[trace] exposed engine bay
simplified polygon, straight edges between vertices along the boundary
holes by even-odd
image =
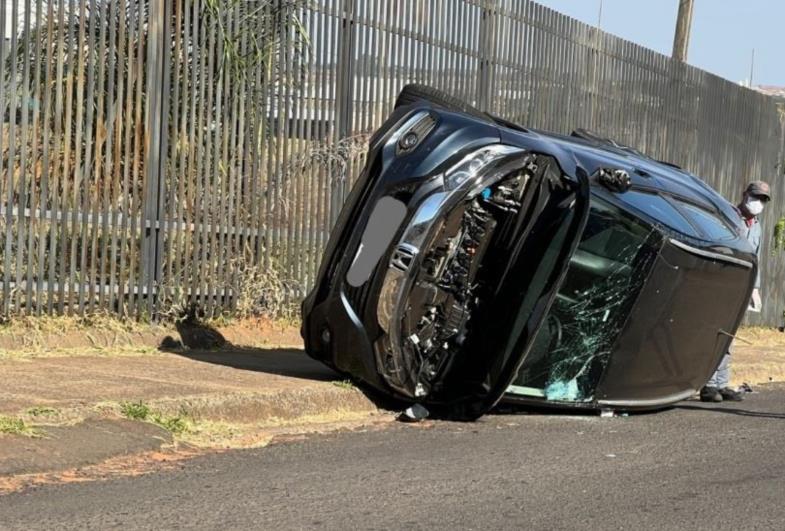
[[[533,163],[526,170],[520,171],[485,189],[454,209],[441,221],[432,244],[425,255],[409,296],[409,305],[402,325],[403,349],[410,351],[411,359],[418,361],[419,369],[414,396],[427,396],[431,384],[443,369],[451,351],[460,348],[465,341],[472,314],[479,302],[475,293],[482,280],[482,262],[497,227],[503,217],[516,214],[521,206],[520,200],[529,180],[528,172],[537,171]]]

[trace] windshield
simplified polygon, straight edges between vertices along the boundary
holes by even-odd
[[[515,395],[543,397],[550,400],[565,401],[586,401],[591,399],[607,362],[613,345],[656,257],[661,236],[648,225],[602,199],[592,196],[589,217],[578,247],[570,262],[566,276],[555,301],[533,342],[532,347],[508,392]]]

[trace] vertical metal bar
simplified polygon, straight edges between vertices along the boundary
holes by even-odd
[[[47,219],[44,214],[47,210],[54,212],[54,201],[50,199],[50,173],[49,160],[52,125],[51,120],[52,92],[57,89],[52,79],[52,75],[56,46],[54,33],[55,3],[50,1],[47,5],[46,24],[46,41],[41,43],[46,45],[45,56],[41,55],[41,60],[45,61],[44,86],[48,89],[43,91],[43,118],[42,125],[43,133],[42,144],[41,189],[39,207],[39,239],[37,270],[37,283],[36,287],[37,297],[36,315],[41,315],[46,308],[51,313],[54,287],[54,279],[46,274],[47,248],[49,255],[54,254],[53,238],[58,224],[54,216]],[[46,305],[45,307],[42,298],[46,290]],[[46,285],[43,283],[46,277]]]
[[[17,222],[13,217],[15,190],[15,181],[14,176],[15,172],[17,140],[16,138],[17,126],[18,59],[14,58],[9,63],[11,71],[9,72],[8,103],[8,112],[10,119],[8,138],[6,178],[6,192],[5,209],[6,215],[4,259],[3,264],[3,299],[4,315],[9,315],[14,309],[11,291],[13,254],[13,229]],[[11,0],[12,32],[10,46],[10,53],[15,53],[18,45],[18,30],[16,26],[19,16],[17,0]],[[5,115],[5,105],[1,109]]]
[[[86,309],[85,298],[86,285],[93,283],[93,277],[89,274],[88,251],[90,247],[89,228],[96,229],[95,217],[91,216],[90,207],[99,192],[101,168],[92,161],[92,151],[94,146],[98,154],[97,138],[92,136],[93,120],[97,104],[95,96],[95,69],[98,62],[103,69],[104,57],[100,58],[106,24],[101,24],[101,28],[96,28],[97,17],[92,16],[96,9],[96,0],[90,0],[89,4],[83,0],[80,8],[79,41],[80,59],[77,104],[76,137],[76,162],[74,166],[74,206],[72,218],[73,233],[80,235],[71,240],[71,283],[79,288],[70,292],[75,296],[78,290],[78,310],[80,315],[84,315]],[[86,94],[85,93],[85,68],[87,69]],[[96,35],[96,29],[100,32],[100,36]],[[103,93],[103,86],[98,92]],[[87,28],[87,35],[83,34]],[[77,263],[77,254],[80,258]]]
[[[127,9],[128,18],[125,22],[128,27],[124,50],[127,76],[125,98],[123,106],[125,118],[123,122],[124,133],[123,170],[120,207],[121,211],[118,292],[118,314],[122,316],[134,312],[134,294],[135,286],[133,274],[133,259],[136,238],[135,234],[134,195],[131,188],[135,185],[136,138],[135,127],[138,106],[134,105],[135,88],[141,82],[136,69],[136,50],[141,43],[135,46],[136,29],[141,22],[141,14],[138,10]]]
[[[165,9],[164,0],[149,0],[148,41],[146,60],[146,87],[144,152],[145,156],[142,207],[143,216],[142,221],[141,279],[142,293],[148,318],[152,305],[152,290],[156,274],[155,251],[158,228],[156,224],[158,183],[160,178],[161,151],[159,147],[162,139],[163,94],[161,89],[162,85],[163,69]]]
[[[266,100],[267,96],[266,68],[264,64],[260,64],[256,67],[254,82],[255,91],[250,126],[252,127],[251,168],[252,181],[250,189],[250,198],[251,230],[255,234],[251,248],[253,263],[260,268],[264,266],[262,253],[265,245],[263,231],[267,224],[263,218],[264,209],[263,204],[264,199],[261,184],[265,154],[266,124],[269,111]],[[269,4],[265,4],[262,8],[256,22],[256,32],[261,33],[268,18]],[[316,33],[313,38],[318,38]]]
[[[300,170],[302,157],[308,148],[305,137],[304,125],[304,95],[307,88],[307,73],[304,61],[303,51],[299,48],[299,40],[296,28],[290,28],[292,44],[295,54],[292,64],[295,71],[296,84],[294,88],[291,113],[293,122],[292,126],[293,146],[291,156],[290,173],[295,182],[294,195],[291,199],[292,203],[293,229],[292,258],[294,267],[295,287],[304,285],[306,275],[307,253],[304,243],[303,215],[308,196],[305,184],[307,173]],[[304,24],[305,20],[299,6],[294,6],[292,15],[298,19],[300,24]],[[300,297],[299,291],[295,296]]]
[[[107,271],[114,258],[110,251],[110,245],[114,238],[113,221],[110,215],[115,188],[116,177],[115,166],[115,147],[117,116],[116,72],[117,50],[117,37],[118,27],[117,18],[118,4],[115,2],[110,5],[109,14],[109,39],[107,49],[107,86],[105,102],[106,108],[106,125],[104,159],[104,179],[102,185],[103,199],[101,207],[100,252],[100,269],[96,283],[98,291],[98,307],[108,309],[105,302],[112,299],[111,291],[113,284],[113,277],[107,277]],[[93,221],[98,224],[98,219]]]
[[[281,226],[281,237],[279,241],[281,257],[281,266],[288,271],[292,271],[292,258],[291,254],[292,234],[291,203],[295,198],[291,197],[289,193],[292,183],[292,177],[289,169],[291,150],[291,107],[292,93],[294,89],[292,80],[293,72],[291,41],[291,34],[289,23],[292,5],[284,5],[283,9],[285,10],[280,29],[280,38],[283,44],[281,55],[284,75],[289,81],[282,88],[282,128],[279,132],[279,137],[281,141],[278,177],[280,181],[278,202],[279,210],[279,217],[278,222]]]
[[[136,58],[134,63],[135,73],[135,93],[133,127],[133,153],[132,176],[129,203],[133,209],[127,213],[130,217],[129,282],[130,295],[128,303],[128,312],[139,317],[142,309],[138,302],[144,302],[143,262],[145,257],[142,244],[145,238],[146,223],[144,195],[145,181],[141,166],[143,157],[147,162],[147,154],[144,146],[149,143],[149,135],[145,137],[145,145],[142,144],[143,134],[145,130],[146,116],[144,115],[143,94],[146,87],[144,82],[146,50],[150,36],[145,39],[141,28],[150,26],[150,16],[140,7],[137,12],[136,39]]]
[[[230,101],[232,108],[228,135],[224,135],[224,158],[227,159],[228,183],[226,217],[227,221],[225,245],[222,246],[222,265],[224,269],[224,291],[222,299],[223,311],[233,310],[236,304],[237,272],[244,257],[238,254],[238,244],[241,239],[240,228],[241,222],[240,213],[242,209],[237,203],[241,192],[235,188],[244,174],[241,167],[243,158],[244,122],[241,106],[241,92],[246,91],[247,74],[246,67],[242,65],[242,69],[233,80]],[[242,58],[247,56],[247,31],[243,31],[244,20],[242,19],[239,3],[234,5],[233,20],[233,35],[240,35],[239,52]]]
[[[30,252],[25,252],[25,238],[26,230],[32,234],[34,230],[32,224],[33,216],[28,217],[23,215],[27,208],[28,200],[28,143],[30,123],[30,110],[31,103],[37,106],[37,102],[31,102],[30,72],[31,68],[31,22],[31,5],[30,0],[25,0],[23,10],[23,26],[22,33],[24,40],[22,46],[24,56],[22,69],[21,124],[19,182],[18,186],[19,192],[18,206],[19,216],[16,221],[17,231],[16,256],[16,268],[15,289],[17,293],[15,298],[19,307],[19,312],[30,313],[32,279],[24,275],[25,267],[24,260],[32,261],[32,256]],[[36,181],[31,177],[29,195],[34,197],[33,187]],[[23,308],[23,285],[27,294],[26,300],[27,304]]]
[[[118,254],[118,247],[124,247],[122,241],[125,236],[125,231],[119,226],[120,218],[123,214],[121,205],[124,191],[122,169],[128,163],[122,159],[123,153],[123,102],[126,92],[126,75],[130,84],[131,73],[124,74],[123,68],[125,56],[128,52],[126,40],[126,8],[118,10],[117,19],[117,30],[114,66],[116,70],[117,84],[113,106],[114,120],[113,124],[114,132],[114,149],[112,155],[113,163],[112,188],[110,220],[111,241],[109,253],[109,280],[106,287],[109,293],[108,302],[108,308],[112,311],[122,315],[122,304],[118,302],[121,298],[123,291],[122,283],[118,269],[118,262],[122,262]]]
[[[231,20],[230,9],[220,9],[220,13],[216,13],[223,29],[215,28],[216,45],[215,80],[215,103],[213,119],[212,154],[212,190],[210,206],[211,215],[210,222],[210,236],[208,270],[208,276],[205,280],[208,297],[206,307],[208,316],[216,315],[220,310],[220,293],[223,285],[221,257],[223,240],[223,232],[225,228],[225,192],[224,187],[226,174],[225,161],[222,150],[226,124],[228,107],[227,103],[228,83],[233,75],[231,63],[226,59],[226,50],[224,37],[221,33],[228,30],[231,36]]]
[[[354,13],[354,0],[343,0],[342,6],[340,31],[339,35],[338,62],[337,98],[336,117],[337,124],[335,142],[350,136],[353,99],[352,89],[354,82],[354,65],[352,59],[352,51],[354,47],[354,34],[355,30]],[[329,226],[334,226],[346,193],[345,176],[341,177],[332,189]]]
[[[329,93],[328,82],[328,65],[330,61],[330,48],[328,40],[330,23],[330,16],[324,12],[320,12],[318,18],[319,22],[316,28],[317,39],[321,49],[318,56],[316,69],[319,75],[317,82],[318,87],[317,96],[318,106],[316,114],[318,122],[318,141],[321,146],[328,140],[330,132],[329,122],[331,117],[329,108],[326,101]],[[317,169],[317,206],[316,217],[319,229],[318,247],[320,251],[325,248],[327,239],[326,235],[329,229],[329,219],[330,176],[326,163],[320,163]]]
[[[202,267],[205,261],[203,257],[205,248],[206,226],[204,208],[207,185],[205,178],[206,172],[204,165],[207,161],[204,155],[205,129],[205,122],[209,120],[206,95],[211,83],[207,76],[206,66],[208,62],[207,21],[202,19],[203,0],[193,0],[193,9],[194,37],[199,40],[193,47],[195,58],[191,61],[194,65],[194,78],[198,83],[198,97],[195,91],[191,112],[191,123],[196,126],[195,142],[191,142],[191,148],[189,152],[189,158],[193,167],[193,174],[195,181],[194,214],[194,230],[191,266],[192,283],[191,288],[191,303],[202,303],[204,293],[202,289]]]
[[[68,255],[70,265],[68,277],[68,313],[72,315],[76,311],[81,313],[82,307],[76,299],[76,293],[83,285],[83,280],[81,273],[77,276],[77,254],[81,244],[85,240],[81,237],[82,231],[78,220],[83,211],[83,206],[79,200],[83,197],[82,182],[82,141],[84,133],[84,95],[86,59],[83,52],[86,38],[85,27],[88,21],[86,12],[87,0],[79,0],[79,14],[70,13],[77,25],[77,34],[73,36],[77,40],[74,49],[76,64],[76,74],[68,77],[76,77],[76,103],[71,99],[68,111],[76,114],[74,125],[73,168],[70,175],[65,171],[67,184],[70,179],[73,190],[71,199],[70,222],[71,245]],[[71,127],[69,123],[66,127],[66,134],[70,133]],[[71,163],[70,153],[66,158],[66,164]]]
[[[0,117],[6,116],[7,102],[6,98],[12,90],[10,86],[15,77],[16,63],[6,59],[6,54],[11,52],[6,47],[5,33],[0,40],[0,61],[4,65],[2,78],[0,78]],[[3,184],[2,176],[10,171],[13,163],[10,157],[0,157],[0,205],[2,201],[3,193],[11,181],[7,178]],[[3,282],[3,299],[0,303],[0,310],[4,316],[8,314],[8,300],[6,295],[5,278],[8,261],[5,256],[5,247],[0,249],[3,253],[2,272]],[[5,118],[0,118],[1,122],[0,137],[0,153],[4,153],[5,127]],[[7,23],[7,6],[0,10],[0,27],[4,33]],[[11,225],[13,218],[10,211],[6,210],[3,219],[5,226]],[[12,39],[17,30],[15,24],[11,23]],[[9,117],[15,116],[14,113],[8,112]],[[9,70],[6,75],[5,64]],[[4,161],[7,167],[2,166]]]

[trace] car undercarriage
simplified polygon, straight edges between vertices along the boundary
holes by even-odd
[[[367,165],[346,203],[326,249],[317,284],[303,304],[303,335],[309,355],[377,390],[404,401],[426,405],[435,414],[463,419],[477,418],[500,401],[568,407],[643,409],[668,405],[694,392],[709,377],[741,320],[757,266],[755,256],[737,230],[731,206],[692,174],[581,130],[570,137],[530,130],[483,113],[425,86],[405,88],[392,115],[370,141]]]

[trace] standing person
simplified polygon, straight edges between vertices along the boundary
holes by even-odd
[[[760,264],[762,231],[758,218],[770,200],[770,186],[764,181],[752,181],[747,187],[742,200],[737,208],[746,226],[746,237],[756,251]],[[742,401],[742,394],[729,387],[731,344],[721,361],[719,367],[700,392],[700,400],[706,402],[720,402],[724,400],[737,401]],[[760,311],[762,302],[760,291],[760,268],[758,271],[750,304],[750,308]]]

